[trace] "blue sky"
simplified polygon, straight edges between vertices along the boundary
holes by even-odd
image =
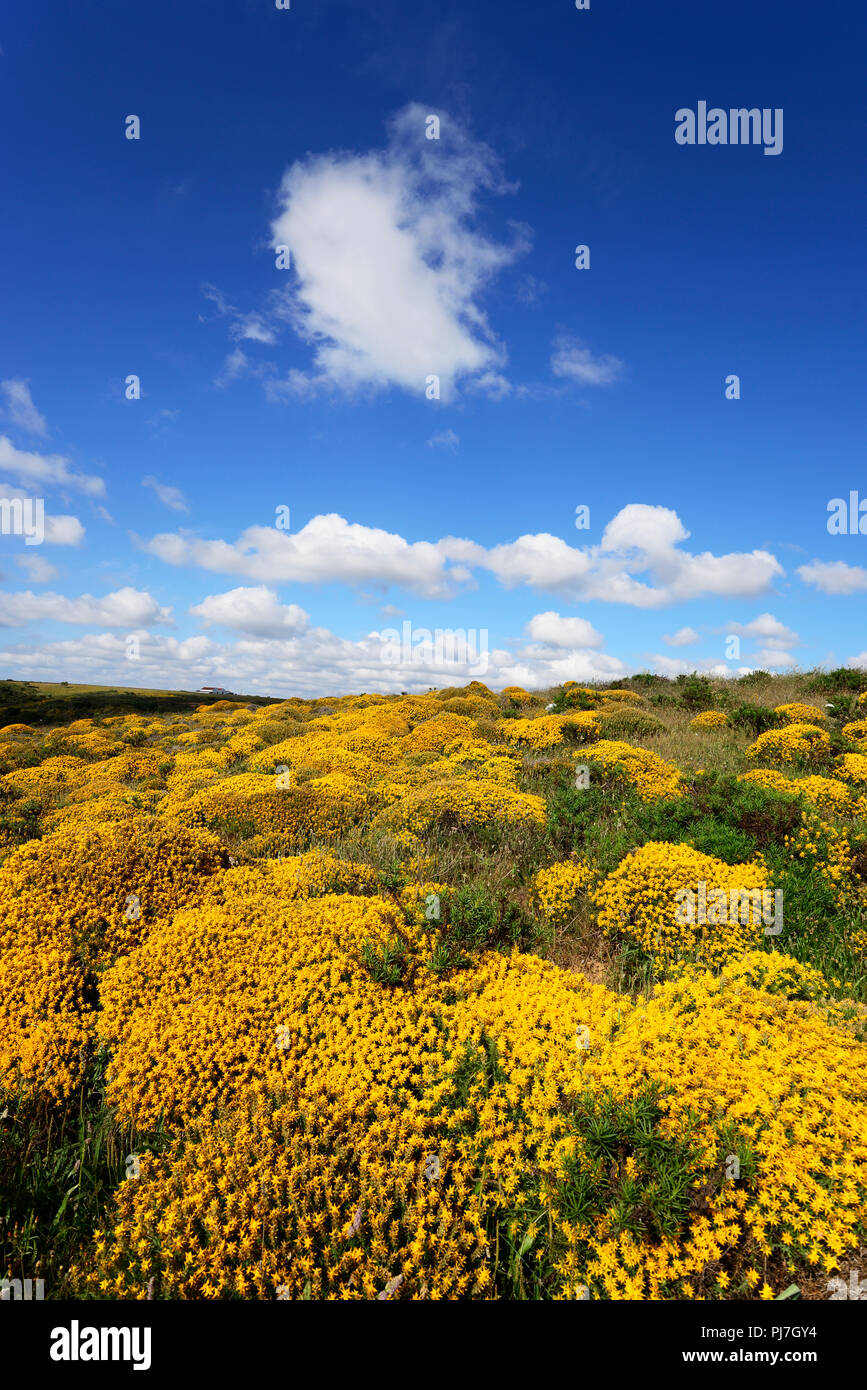
[[[866,662],[867,535],[829,535],[829,502],[859,490],[865,501],[863,62],[867,15],[842,2],[725,6],[543,3],[356,0],[190,0],[110,7],[11,4],[0,24],[0,109],[5,145],[0,362],[0,495],[11,502],[0,545],[3,676],[301,695],[465,683],[541,685],[649,670],[739,670]],[[781,152],[767,155],[763,144],[678,144],[675,112],[708,108],[783,111]],[[409,622],[410,645],[439,630],[476,634],[456,664],[429,647],[412,659],[388,634]],[[27,545],[11,504],[44,501],[44,541]],[[590,247],[590,268],[576,269],[576,246]],[[140,139],[126,139],[128,116],[140,117]],[[576,507],[589,506],[589,528],[576,529]],[[278,245],[289,246],[289,269],[276,267]],[[129,376],[140,378],[140,399],[126,398]],[[729,376],[739,377],[740,398],[726,399]]]

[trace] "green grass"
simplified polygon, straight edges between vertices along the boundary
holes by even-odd
[[[46,1300],[72,1296],[65,1270],[89,1241],[111,1205],[117,1185],[126,1179],[128,1155],[159,1150],[169,1142],[161,1127],[147,1134],[137,1134],[131,1126],[120,1126],[102,1098],[106,1056],[100,1053],[90,1061],[83,1081],[66,1105],[59,1107],[31,1101],[8,1102],[0,1124],[0,1278],[44,1278]]]

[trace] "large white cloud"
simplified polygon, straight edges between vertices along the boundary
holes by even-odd
[[[396,585],[428,597],[448,597],[454,590],[454,575],[436,545],[428,542],[410,543],[399,535],[349,522],[335,514],[316,516],[295,534],[275,527],[253,526],[246,529],[234,544],[221,540],[202,540],[186,533],[165,533],[141,543],[148,552],[173,565],[193,565],[207,570],[273,582],[286,582]]]
[[[126,587],[101,597],[85,594],[71,598],[52,592],[35,594],[31,591],[0,593],[0,627],[20,627],[32,622],[51,621],[73,624],[131,628],[171,622],[171,610],[162,607],[146,592]]]
[[[628,504],[607,524],[599,546],[572,547],[560,538],[545,533],[521,536],[514,542],[493,548],[474,562],[492,570],[507,588],[525,584],[575,600],[594,599],[650,609],[705,596],[752,597],[767,591],[774,577],[783,573],[780,563],[768,552],[760,550],[716,556],[708,552],[693,554],[678,547],[689,535],[676,513],[667,508],[645,504]],[[636,575],[646,575],[650,581],[637,579]]]
[[[598,546],[575,547],[548,533],[530,534],[488,549],[467,538],[446,537],[434,542],[409,542],[396,534],[350,522],[335,514],[314,517],[296,535],[273,527],[251,526],[234,542],[201,539],[185,532],[161,534],[139,543],[150,553],[173,565],[190,565],[271,583],[294,582],[395,585],[429,597],[448,597],[471,580],[472,567],[492,572],[506,589],[524,585],[575,601],[592,599],[649,609],[706,596],[752,598],[766,592],[782,568],[774,556],[763,550],[717,556],[710,553],[692,554],[679,547],[688,534],[676,513],[662,507],[631,503],[611,519]]]
[[[790,652],[779,646],[775,645],[759,648],[753,652],[750,658],[754,668],[769,670],[782,670],[794,668],[797,664],[797,658]]]
[[[365,154],[333,153],[296,162],[285,173],[279,193],[280,210],[271,227],[272,245],[290,247],[294,285],[287,293],[283,311],[302,338],[313,346],[313,372],[290,372],[286,386],[299,392],[325,386],[348,392],[396,385],[423,397],[427,376],[438,375],[442,399],[448,399],[461,378],[487,379],[493,394],[502,394],[505,353],[488,326],[479,298],[485,283],[526,249],[526,232],[517,229],[512,245],[499,244],[474,226],[481,194],[507,192],[495,153],[470,137],[442,111],[440,139],[426,139],[426,108],[413,103],[392,120],[386,149]]]

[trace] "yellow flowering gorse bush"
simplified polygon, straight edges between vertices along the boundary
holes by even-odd
[[[585,763],[615,811],[596,837],[617,836],[628,806],[653,816],[699,787],[659,754],[603,737],[595,710],[546,715],[542,699],[513,686],[498,697],[477,682],[463,691],[278,701],[254,710],[229,699],[180,716],[83,719],[49,735],[22,724],[0,730],[3,807],[35,806],[0,854],[0,1107],[72,1104],[95,1056],[105,1068],[105,1098],[119,1126],[139,1135],[140,1175],[124,1182],[66,1275],[78,1296],[110,1298],[485,1299],[500,1297],[687,1298],[774,1297],[797,1267],[831,1271],[865,1239],[867,1053],[854,1012],[830,997],[835,982],[780,948],[765,931],[772,856],[732,864],[687,845],[649,839],[604,871],[592,854],[549,841],[544,777],[571,776],[571,762]],[[785,853],[848,904],[862,902],[857,818],[867,807],[867,757],[854,751],[836,757],[833,775],[789,777],[775,768],[753,768],[743,779],[787,796]],[[652,992],[633,999],[499,937],[466,946],[481,909],[465,883],[465,853],[475,845],[495,887],[492,910],[502,928],[506,890],[560,948],[576,920],[612,953],[618,941],[640,948]],[[757,739],[747,757],[785,764],[828,751],[830,737],[794,704],[786,727]],[[637,693],[564,684],[567,699],[599,708],[644,703]],[[683,1201],[671,1203],[660,1181],[660,1156],[684,1175]],[[722,727],[727,717],[711,710],[692,727]],[[618,1137],[612,1157],[593,1138],[607,1131]],[[43,837],[14,847],[31,823]],[[589,739],[565,759],[561,744]]]

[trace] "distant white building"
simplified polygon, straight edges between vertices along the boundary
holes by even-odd
[[[221,687],[200,687],[200,693],[209,693],[221,695],[229,695],[233,693],[229,690]]]

